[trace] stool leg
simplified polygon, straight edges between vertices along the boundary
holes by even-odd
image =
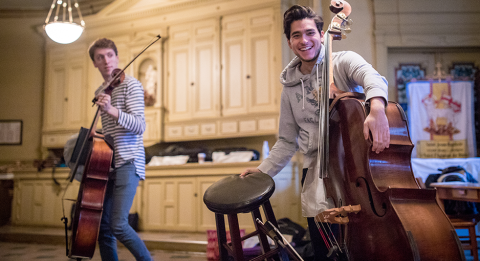
[[[278,226],[273,210],[269,201],[268,199],[263,205],[264,214],[265,214],[267,221],[270,221],[275,227],[279,227]]]
[[[220,260],[228,260],[228,252],[226,248],[225,247],[226,242],[227,244],[226,236],[225,223],[224,216],[223,214],[215,213],[216,224],[217,232],[217,236]]]
[[[238,218],[236,214],[228,214],[228,219],[231,237],[231,239],[233,254],[235,261],[242,261],[244,260],[242,244],[239,228]]]
[[[259,231],[258,238],[259,236],[260,245],[264,254],[271,250],[266,236],[264,233],[262,233],[256,221],[257,217],[261,222],[262,220],[262,218],[259,209],[257,208],[251,212],[254,222],[256,230]]]

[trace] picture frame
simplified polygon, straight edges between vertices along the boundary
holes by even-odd
[[[22,145],[23,131],[23,121],[21,120],[0,120],[0,145]]]

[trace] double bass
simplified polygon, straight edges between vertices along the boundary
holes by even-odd
[[[82,176],[77,198],[74,206],[72,222],[72,231],[69,242],[68,229],[68,218],[65,217],[65,210],[62,219],[65,226],[66,254],[69,258],[74,258],[78,260],[93,257],[98,237],[101,220],[103,212],[103,204],[114,153],[113,140],[110,136],[99,133],[96,128],[99,117],[100,108],[97,109],[91,126],[89,130],[82,128],[75,147],[79,147],[78,154],[74,167],[70,170],[70,183],[72,182],[80,164],[84,164]],[[122,69],[118,69],[113,70],[111,79],[104,87],[101,91],[110,95],[114,88],[123,82],[125,76],[124,71],[132,63],[146,50],[161,38],[158,34],[154,40],[150,43]],[[63,199],[68,188],[67,184],[62,201],[63,210]],[[93,99],[94,105],[97,99]]]
[[[366,141],[363,134],[363,124],[369,113],[369,105],[363,94],[337,91],[335,99],[330,104],[329,97],[330,88],[335,88],[333,80],[333,66],[331,62],[332,40],[340,40],[344,29],[352,23],[347,19],[352,9],[347,2],[333,0],[330,9],[336,14],[325,35],[326,61],[320,99],[320,109],[319,138],[318,175],[323,179],[327,198],[331,199],[335,207],[316,215],[315,220],[320,225],[332,223],[340,224],[340,231],[336,236],[327,228],[321,232],[327,238],[326,242],[333,260],[364,261],[388,260],[403,261],[447,261],[466,260],[457,235],[447,216],[436,201],[436,189],[421,189],[415,179],[411,166],[411,154],[413,147],[409,134],[406,115],[401,107],[395,102],[388,102],[385,110],[389,125],[390,137],[390,146],[378,154],[372,151],[372,135]]]

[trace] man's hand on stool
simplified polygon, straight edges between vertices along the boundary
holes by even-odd
[[[240,177],[244,177],[248,175],[248,174],[257,173],[261,173],[261,171],[257,168],[247,168],[247,169],[243,171],[240,175]]]

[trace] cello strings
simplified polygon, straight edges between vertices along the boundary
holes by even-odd
[[[323,238],[325,233],[327,239],[330,241],[330,245],[335,245],[335,244],[332,240],[328,232],[325,227],[325,222],[319,222],[315,219],[316,224],[318,229],[322,236]],[[329,244],[327,243],[326,242],[327,248],[330,248]],[[325,217],[323,213],[321,213],[323,217],[323,218],[325,221]],[[335,237],[332,232],[332,235],[335,239]],[[328,226],[328,222],[326,222],[327,224]],[[336,242],[336,239],[335,240]]]
[[[315,223],[319,232],[321,236],[324,241],[325,245],[326,245],[327,249],[330,249],[330,245],[329,245],[327,240],[326,239],[325,234],[324,234],[322,229],[319,224],[320,223],[315,220]],[[328,237],[328,234],[327,235]]]
[[[327,226],[335,242],[335,243],[337,246],[340,252],[342,253],[342,251],[340,245],[337,240],[334,234],[333,235],[333,231],[332,231],[330,223],[327,222]]]
[[[326,236],[330,242],[330,243],[332,246],[336,245],[341,253],[343,253],[339,243],[332,231],[330,223],[326,222],[319,222],[315,219],[314,218],[317,227],[322,237],[326,241],[324,233],[326,234]],[[326,242],[325,242],[328,249],[330,248],[328,242]],[[325,217],[323,213],[319,213],[322,214],[324,221],[325,219]],[[325,227],[327,227],[330,232],[331,233],[329,233]],[[333,240],[332,242],[332,238],[333,236]]]

